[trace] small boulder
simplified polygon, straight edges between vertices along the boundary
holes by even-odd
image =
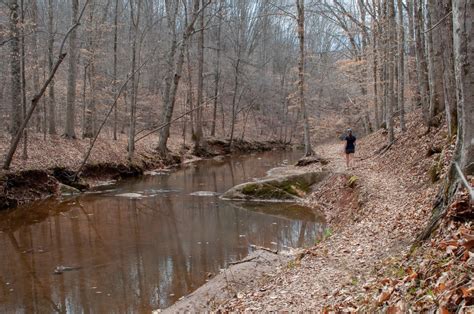
[[[321,182],[329,173],[326,171],[319,171],[309,172],[302,169],[281,167],[282,168],[275,168],[268,172],[268,176],[264,178],[251,182],[240,184],[230,189],[221,196],[222,199],[235,200],[272,201],[295,201],[306,195],[310,190],[311,185]]]

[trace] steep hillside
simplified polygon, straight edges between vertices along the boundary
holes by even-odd
[[[309,204],[320,208],[325,212],[331,227],[326,233],[326,238],[314,246],[301,252],[295,261],[272,275],[248,287],[234,299],[221,306],[225,310],[318,310],[354,312],[378,311],[382,309],[412,309],[416,311],[442,309],[456,310],[471,304],[473,290],[471,241],[474,234],[471,223],[466,217],[472,218],[472,209],[462,195],[431,241],[414,246],[415,240],[429,222],[434,202],[452,155],[453,144],[449,143],[444,125],[429,132],[421,126],[421,112],[413,112],[408,118],[408,131],[404,133],[396,132],[396,142],[390,147],[386,148],[387,136],[383,130],[359,140],[355,169],[345,170],[341,144],[331,144],[319,147],[319,153],[331,161],[330,166],[336,173],[305,201]]]

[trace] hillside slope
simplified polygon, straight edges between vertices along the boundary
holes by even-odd
[[[281,270],[246,288],[235,298],[220,307],[225,310],[298,310],[373,311],[389,306],[419,310],[436,309],[445,298],[443,294],[448,288],[446,281],[457,287],[450,296],[462,294],[453,304],[443,304],[447,308],[469,305],[472,300],[472,268],[459,271],[460,267],[473,267],[466,262],[470,255],[462,245],[457,245],[464,258],[460,261],[454,253],[454,241],[450,252],[433,255],[430,243],[426,243],[417,251],[412,250],[412,245],[429,220],[436,195],[451,158],[453,145],[447,144],[445,127],[433,129],[428,134],[422,126],[419,112],[414,112],[408,117],[408,131],[403,134],[397,132],[397,140],[389,150],[384,150],[386,136],[382,130],[359,140],[356,167],[346,172],[342,152],[342,144],[332,144],[319,147],[319,153],[330,160],[335,174],[306,200],[308,204],[321,208],[326,214],[331,226],[326,239],[301,253],[296,260]],[[436,244],[443,238],[451,236],[445,230],[457,232],[460,243],[473,234],[471,223],[462,221],[441,230],[440,237],[433,240]],[[445,290],[436,288],[436,275],[426,270],[426,265],[437,264],[439,260],[452,266],[450,270],[442,269]],[[470,282],[471,288],[464,293],[459,287],[468,287]],[[424,271],[417,268],[421,264]],[[426,276],[434,277],[427,281]]]

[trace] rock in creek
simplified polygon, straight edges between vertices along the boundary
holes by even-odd
[[[82,192],[80,190],[76,188],[65,184],[59,183],[59,189],[60,195],[65,196],[67,196],[79,194]]]
[[[64,273],[64,272],[77,270],[81,268],[80,266],[68,266],[58,265],[60,266],[56,266],[53,273],[57,275]]]
[[[275,201],[293,201],[305,196],[309,192],[311,185],[318,183],[328,176],[329,171],[319,171],[309,172],[304,169],[300,169],[293,167],[284,167],[280,168],[275,168],[269,171],[267,177],[238,185],[225,192],[221,197],[222,199],[235,200]]]
[[[142,194],[136,193],[121,193],[123,194],[119,194],[115,195],[118,197],[123,197],[133,199],[143,198],[144,196]]]
[[[219,193],[211,191],[197,191],[189,194],[192,196],[197,196],[208,197],[215,196],[219,195]]]

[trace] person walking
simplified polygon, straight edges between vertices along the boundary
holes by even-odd
[[[348,169],[352,166],[353,162],[353,155],[355,152],[355,146],[356,138],[353,134],[352,130],[349,128],[347,129],[347,133],[344,137],[343,140],[345,141],[344,148],[345,155],[346,159],[346,169]]]

